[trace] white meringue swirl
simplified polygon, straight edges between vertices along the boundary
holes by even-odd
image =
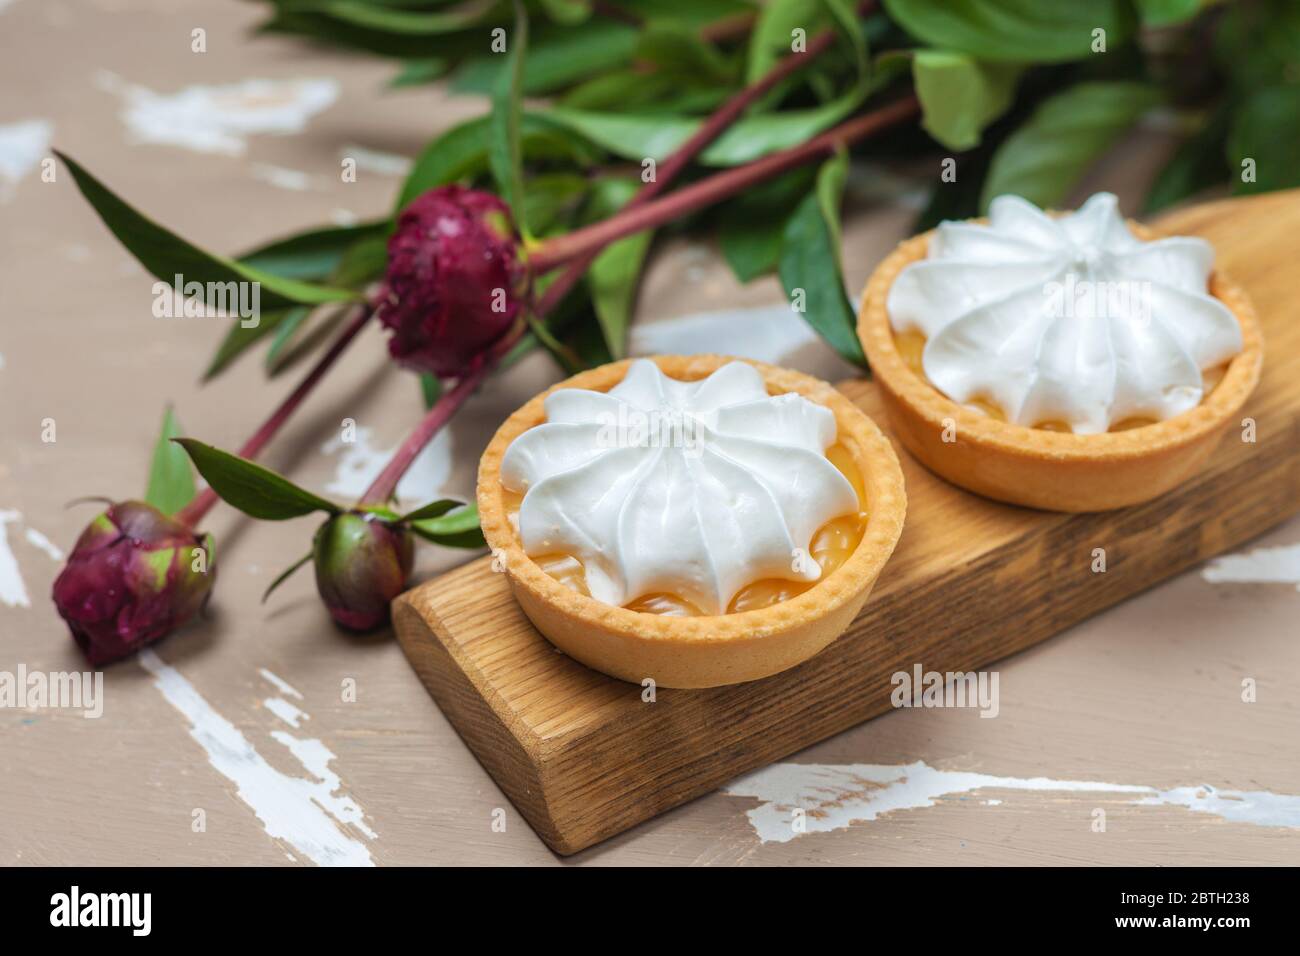
[[[760,372],[744,362],[730,362],[698,382],[668,378],[650,359],[632,361],[623,380],[607,392],[560,388],[545,399],[547,421],[524,432],[506,449],[500,477],[507,490],[523,494],[517,528],[528,555],[569,554],[584,563],[588,590],[595,599],[618,607],[655,592],[675,594],[694,603],[704,614],[724,614],[737,591],[758,580],[773,578],[812,582],[822,575],[816,561],[801,559],[816,532],[831,519],[860,510],[855,490],[824,453],[837,439],[833,412],[797,394],[769,395]]]
[[[1018,196],[1001,196],[992,200],[988,224],[944,222],[930,241],[927,258],[903,269],[892,285],[886,306],[895,332],[918,331],[927,338],[921,361],[926,376],[937,389],[961,404],[981,397],[997,404],[1010,422],[1031,427],[1049,421],[1067,423],[1076,434],[1096,434],[1130,418],[1168,419],[1198,405],[1204,394],[1203,371],[1221,365],[1243,349],[1240,326],[1231,311],[1207,291],[1215,253],[1207,241],[1187,236],[1141,241],[1128,228],[1111,193],[1096,193],[1076,212],[1053,218]]]

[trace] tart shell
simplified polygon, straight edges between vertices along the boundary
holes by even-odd
[[[575,592],[545,572],[525,554],[507,514],[500,471],[505,450],[518,435],[546,420],[543,402],[557,388],[579,388],[607,391],[622,380],[630,362],[625,360],[580,373],[530,400],[502,424],[481,459],[476,496],[485,538],[510,581],[516,600],[537,629],[564,653],[605,674],[637,683],[650,679],[662,687],[699,688],[738,683],[773,675],[812,657],[843,633],[862,607],[902,532],[906,503],[901,467],[891,445],[871,419],[829,384],[803,374],[762,363],[718,355],[657,356],[652,359],[667,376],[686,381],[702,379],[730,361],[745,361],[761,372],[771,394],[796,392],[834,412],[840,444],[846,447],[862,474],[868,519],[861,541],[843,564],[805,592],[770,607],[725,615],[684,617],[659,615],[610,605]]]
[[[905,448],[934,473],[961,487],[996,500],[1041,509],[1066,512],[1089,512],[1116,509],[1155,498],[1192,476],[1211,454],[1258,383],[1262,366],[1263,342],[1255,311],[1246,292],[1219,269],[1211,275],[1209,292],[1229,308],[1241,326],[1244,349],[1228,363],[1223,379],[1196,408],[1167,420],[1142,427],[1096,435],[1051,432],[997,420],[950,400],[911,368],[900,355],[886,307],[889,290],[903,268],[926,257],[932,231],[903,242],[876,268],[864,292],[857,331],[876,379],[894,434]],[[1128,226],[1143,241],[1161,237],[1161,233],[1131,221]]]

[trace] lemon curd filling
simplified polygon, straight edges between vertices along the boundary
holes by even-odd
[[[861,541],[867,524],[866,495],[861,473],[847,448],[837,442],[826,449],[826,457],[850,483],[860,504],[858,513],[838,516],[822,526],[809,542],[808,555],[820,566],[822,580],[846,562]],[[816,586],[817,581],[809,582],[769,578],[752,582],[737,592],[728,605],[726,614],[765,608],[790,599]],[[533,556],[533,561],[546,573],[573,591],[589,597],[584,566],[576,557],[564,553]],[[624,605],[627,609],[647,613],[675,616],[700,616],[704,613],[696,605],[676,594],[655,593],[640,596]],[[518,527],[518,512],[524,496],[503,488],[505,508],[513,526]]]
[[[927,341],[926,335],[914,330],[894,333],[895,344],[901,358],[916,375],[933,387],[924,371],[922,358]],[[976,396],[964,404],[998,421],[1007,421],[1004,410],[986,396]],[[1226,363],[1203,371],[1203,400],[1208,397],[1224,377],[1227,367]],[[1157,424],[1157,419],[1146,417],[1130,417],[1115,423],[1108,429],[1113,433]],[[1069,433],[1073,431],[1066,422],[1048,420],[1034,423],[1033,428],[1044,431]]]

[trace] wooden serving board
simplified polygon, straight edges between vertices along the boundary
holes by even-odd
[[[655,702],[642,701],[642,687],[603,676],[561,654],[536,632],[513,600],[506,578],[484,557],[410,591],[395,602],[395,627],[405,653],[444,713],[545,843],[558,853],[571,854],[753,770],[890,709],[891,675],[914,667],[943,672],[975,670],[1034,644],[1125,598],[1261,533],[1300,509],[1300,295],[1295,258],[1300,251],[1300,191],[1193,207],[1160,224],[1168,229],[1205,236],[1217,246],[1220,264],[1245,286],[1255,300],[1266,339],[1262,382],[1242,413],[1256,422],[1256,442],[1246,442],[1236,427],[1227,434],[1204,471],[1176,491],[1147,504],[1116,512],[1074,515],[1039,512],[1003,505],[968,494],[931,475],[900,449],[909,501],[906,528],[867,605],[848,631],[818,656],[787,672],[756,682],[708,690],[658,690]],[[888,426],[871,382],[854,379],[839,387],[883,427]],[[1094,549],[1105,549],[1105,572],[1094,572]]]

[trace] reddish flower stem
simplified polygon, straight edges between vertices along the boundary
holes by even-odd
[[[364,505],[385,505],[393,497],[398,483],[418,455],[492,371],[501,357],[518,339],[521,333],[516,330],[507,334],[475,370],[461,378],[452,389],[441,395],[398,449],[361,497],[360,503]]]
[[[255,458],[307,396],[367,323],[373,314],[373,307],[366,304],[337,337],[328,350],[295,388],[238,451],[239,456],[250,459]],[[190,528],[195,528],[219,498],[211,488],[206,488],[192,499],[175,517]]]
[[[668,196],[623,211],[608,219],[544,242],[529,255],[529,267],[535,276],[542,274],[629,235],[676,220],[690,213],[736,195],[779,174],[819,158],[825,154],[907,119],[916,114],[919,104],[914,94],[908,94],[888,104],[849,120],[799,145],[724,171],[684,187]]]
[[[811,62],[831,47],[836,41],[835,30],[827,29],[815,37],[802,53],[792,53],[775,64],[763,77],[736,93],[711,114],[698,130],[671,154],[658,169],[656,179],[644,184],[620,212],[642,205],[659,194],[706,148],[737,120],[751,105],[781,82]],[[604,247],[602,246],[580,256],[569,264],[565,271],[548,286],[538,303],[538,313],[545,315],[558,305],[583,276]],[[874,0],[859,4],[859,11],[865,13],[875,6]]]

